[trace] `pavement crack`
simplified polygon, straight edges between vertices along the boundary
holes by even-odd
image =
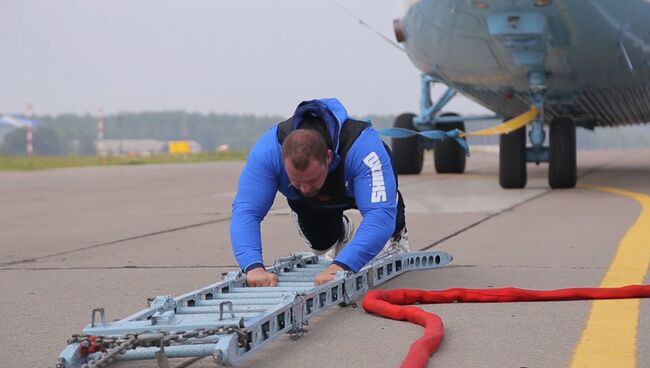
[[[489,220],[490,219],[512,210],[522,205],[537,199],[551,192],[551,189],[548,189],[540,193],[523,201],[506,208],[494,213],[490,214],[485,217],[466,226],[460,229],[449,235],[448,235],[421,249],[422,251],[430,249],[441,243],[453,238],[463,233],[468,230],[477,226]]]
[[[173,232],[180,231],[203,226],[229,221],[232,218],[230,217],[214,220],[206,221],[202,222],[153,232],[120,239],[111,241],[94,244],[88,246],[42,256],[7,262],[0,263],[0,267],[4,267],[27,263],[32,263],[41,260],[54,257],[103,247],[130,241]]]

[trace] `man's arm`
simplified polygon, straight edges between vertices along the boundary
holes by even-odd
[[[257,142],[252,149],[239,179],[237,192],[232,205],[232,219],[230,229],[231,242],[234,254],[242,270],[247,273],[256,268],[264,269],[260,228],[260,224],[270,209],[277,192],[280,172],[280,151],[276,136],[276,126],[265,133]]]
[[[389,156],[380,138],[373,129],[366,129],[354,143],[347,155],[345,165],[346,177],[353,182],[355,199],[363,219],[351,242],[346,246],[334,261],[344,268],[357,272],[379,253],[394,231],[397,209],[397,191],[395,179]]]

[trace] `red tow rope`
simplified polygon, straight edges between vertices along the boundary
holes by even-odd
[[[363,298],[362,305],[366,312],[393,319],[409,321],[424,326],[425,330],[424,335],[412,344],[406,357],[402,363],[401,368],[425,367],[429,358],[437,349],[442,340],[444,333],[444,327],[439,316],[416,307],[402,305],[462,302],[511,302],[610,299],[639,298],[650,297],[650,285],[631,285],[618,288],[569,288],[553,290],[533,290],[514,288],[500,288],[478,289],[454,288],[437,291],[410,289],[372,290]]]

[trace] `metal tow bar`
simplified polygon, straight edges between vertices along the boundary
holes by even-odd
[[[294,253],[290,257],[278,259],[268,270],[280,276],[276,287],[246,287],[245,275],[240,272],[229,272],[222,281],[177,297],[159,296],[152,301],[149,307],[121,320],[108,322],[103,307],[92,310],[91,323],[83,329],[83,334],[73,335],[59,357],[57,368],[77,368],[106,367],[116,361],[143,360],[156,360],[161,368],[171,367],[167,358],[192,358],[179,366],[185,367],[202,358],[211,356],[217,365],[228,366],[234,365],[283,334],[290,333],[295,339],[304,333],[308,320],[334,305],[344,305],[373,287],[409,271],[429,269],[445,266],[452,261],[452,256],[442,251],[424,251],[399,254],[373,261],[357,273],[338,272],[334,280],[314,287],[313,278],[330,265],[331,261],[310,253]]]

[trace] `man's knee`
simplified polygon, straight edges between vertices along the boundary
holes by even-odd
[[[337,220],[332,223],[332,219],[325,218],[321,220],[314,218],[310,218],[312,221],[305,223],[296,212],[292,212],[292,217],[301,237],[308,247],[316,251],[325,252],[335,245],[341,240],[341,224],[336,224]]]
[[[319,251],[324,251],[328,250],[337,243],[340,240],[336,239],[332,240],[332,239],[323,240],[319,239],[309,239],[310,245],[312,249]]]

